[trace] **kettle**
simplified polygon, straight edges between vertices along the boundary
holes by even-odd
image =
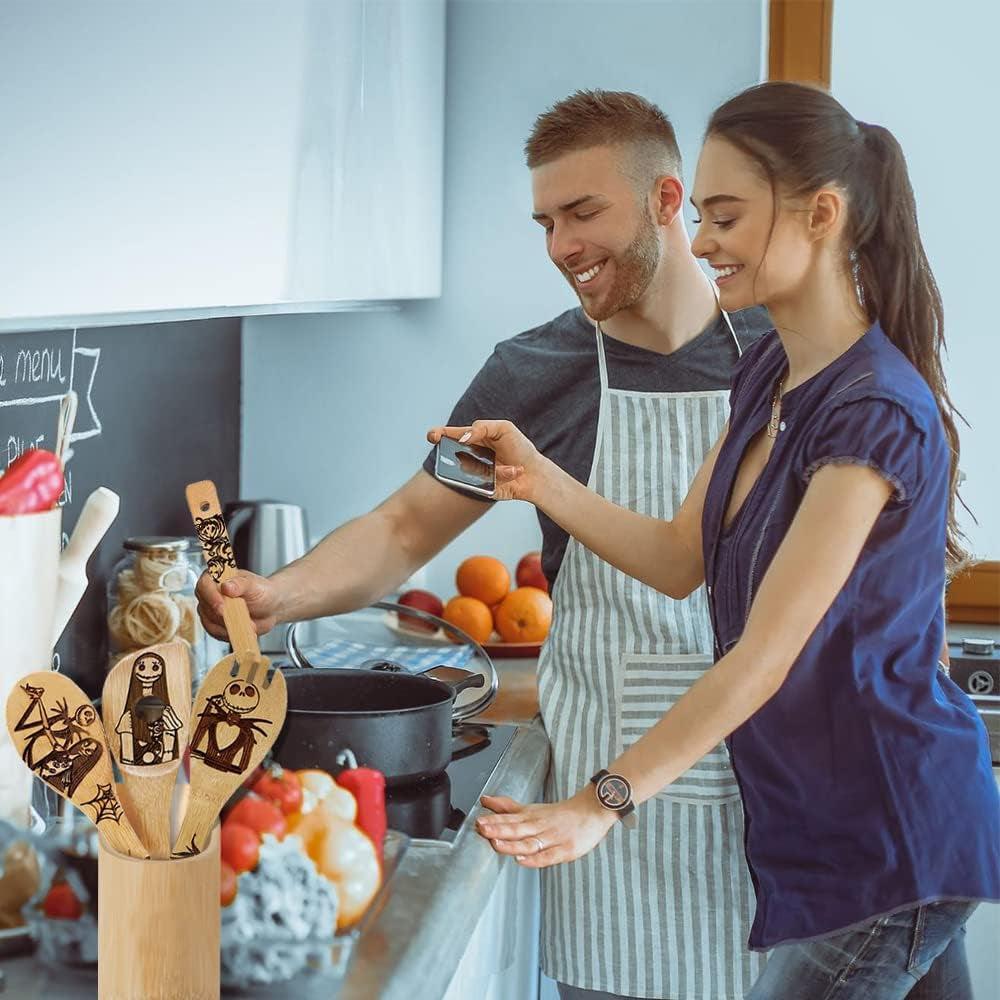
[[[294,504],[272,500],[240,500],[226,504],[223,511],[237,566],[262,576],[268,576],[304,555],[308,548],[308,533],[306,513],[302,507]],[[262,652],[284,652],[284,626],[278,626],[259,638]]]

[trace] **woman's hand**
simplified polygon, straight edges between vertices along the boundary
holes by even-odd
[[[588,785],[570,799],[550,804],[521,804],[507,797],[483,796],[480,802],[495,815],[481,815],[476,822],[477,832],[489,840],[497,853],[511,855],[524,867],[541,868],[574,860],[590,852],[606,835],[617,820],[616,814],[598,804],[593,787]]]
[[[496,457],[496,500],[516,499],[536,503],[539,495],[544,469],[545,460],[526,437],[511,422],[503,420],[477,420],[471,426],[434,428],[427,433],[427,440],[435,444],[444,436],[464,443],[484,446],[494,450]]]

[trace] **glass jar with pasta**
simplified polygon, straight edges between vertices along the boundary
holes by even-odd
[[[129,537],[124,543],[125,553],[114,566],[107,584],[107,617],[110,656],[109,669],[124,654],[133,650],[180,638],[188,643],[192,656],[192,679],[198,681],[206,670],[206,637],[197,613],[197,604],[194,592],[202,567],[201,553],[196,540],[161,536]]]

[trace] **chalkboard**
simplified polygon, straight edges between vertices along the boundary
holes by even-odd
[[[191,481],[213,478],[224,503],[238,496],[241,368],[240,319],[234,318],[96,328],[70,328],[40,332],[0,334],[0,469],[32,446],[54,449],[60,398],[72,387],[78,393],[79,405],[66,472],[66,489],[62,498],[64,544],[88,495],[99,486],[107,486],[121,496],[120,514],[89,562],[88,575],[91,582],[56,650],[59,667],[77,680],[92,695],[99,694],[106,670],[105,583],[128,535],[193,535],[183,488]]]

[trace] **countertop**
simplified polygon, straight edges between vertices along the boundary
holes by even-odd
[[[247,994],[256,996],[354,1000],[437,1000],[444,995],[504,864],[515,864],[511,859],[499,857],[469,824],[453,846],[410,845],[398,868],[386,904],[358,942],[339,993],[329,978],[321,975],[298,979],[287,993],[278,985]],[[540,721],[536,719],[520,727],[485,789],[520,800],[539,800],[548,761],[548,742]],[[6,976],[6,995],[23,1000],[88,1000],[96,996],[96,977],[45,967],[30,956],[0,961],[0,969]],[[534,661],[517,661],[521,666],[500,672],[521,678],[523,688],[534,675]],[[490,711],[494,721],[517,721],[501,704]],[[510,695],[517,684],[506,684]]]

